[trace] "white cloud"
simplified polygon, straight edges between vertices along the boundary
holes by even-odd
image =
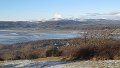
[[[117,16],[120,16],[120,12],[112,12],[107,15]]]
[[[111,12],[109,13],[91,13],[93,14],[89,13],[89,15],[87,12],[86,18],[90,18],[99,19],[116,19],[116,20],[120,19],[120,12]]]

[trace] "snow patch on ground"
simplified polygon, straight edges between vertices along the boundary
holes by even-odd
[[[18,60],[14,61],[5,61],[0,63],[0,68],[44,68],[53,66],[66,63],[65,61],[39,61],[25,60]]]
[[[0,62],[0,68],[120,68],[120,60],[111,60],[97,61],[40,61],[26,60],[18,60],[14,61],[6,61]]]

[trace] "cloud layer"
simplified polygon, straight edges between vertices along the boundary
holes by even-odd
[[[89,18],[100,19],[116,19],[116,20],[120,19],[120,12],[112,12],[108,13],[87,13],[85,17],[85,18]]]

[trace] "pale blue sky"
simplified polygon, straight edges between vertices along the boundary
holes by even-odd
[[[90,13],[90,14],[95,13],[102,13],[119,12],[120,10],[120,0],[0,0],[0,20],[38,20],[42,18],[50,18],[56,13],[57,13],[63,16],[64,17],[69,17],[73,16],[76,17],[80,17]]]

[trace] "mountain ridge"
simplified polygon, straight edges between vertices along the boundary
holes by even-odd
[[[58,20],[53,20],[39,21],[0,21],[0,29],[13,29],[18,28],[16,29],[20,28],[24,28],[22,29],[28,28],[33,29],[31,28],[38,29],[79,29],[87,27],[92,25],[92,26],[96,27],[94,26],[103,26],[104,24],[104,28],[105,27],[113,25],[111,26],[118,26],[116,27],[120,26],[120,20],[114,20],[100,19],[86,19],[82,20],[78,19],[62,19]]]

